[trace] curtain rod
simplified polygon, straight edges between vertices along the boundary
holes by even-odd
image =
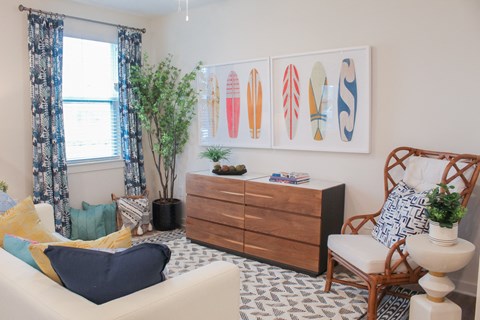
[[[51,12],[48,12],[40,10],[29,8],[22,5],[19,5],[18,9],[22,12],[23,11],[35,12],[36,13],[52,15],[57,15],[66,18],[74,19],[88,22],[106,25],[110,26],[119,27],[130,29],[142,32],[142,33],[146,33],[146,29],[145,28],[139,29],[141,28],[137,28],[120,25],[115,24],[101,21],[89,19],[73,16]]]

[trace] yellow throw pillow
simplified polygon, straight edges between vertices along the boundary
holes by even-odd
[[[5,234],[10,234],[34,241],[43,242],[54,242],[59,240],[49,232],[44,226],[40,224],[40,219],[36,211],[31,197],[28,197],[12,208],[8,210],[2,215],[0,215],[0,246],[3,247],[3,241]]]
[[[50,245],[70,247],[89,249],[87,248],[108,248],[112,249],[119,248],[128,248],[132,246],[131,231],[127,227],[121,230],[110,234],[97,240],[85,241],[80,240],[63,242],[42,243],[29,245],[29,249],[33,258],[43,273],[53,280],[60,284],[62,284],[60,279],[52,267],[49,258],[44,254],[44,250]]]

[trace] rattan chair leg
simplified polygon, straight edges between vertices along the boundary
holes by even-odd
[[[375,280],[371,281],[370,280],[368,284],[369,288],[368,304],[367,311],[367,319],[370,320],[376,320],[377,318],[377,303],[378,299],[377,292],[377,284]]]
[[[325,285],[324,292],[329,292],[331,288],[333,273],[334,266],[334,262],[332,254],[330,249],[329,248],[328,253],[327,268],[326,277],[326,281]]]

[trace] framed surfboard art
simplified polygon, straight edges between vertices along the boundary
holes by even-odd
[[[271,125],[270,60],[266,58],[225,64],[209,65],[202,68],[197,78],[197,88],[199,92],[198,113],[200,146],[219,145],[231,147],[271,148]]]
[[[340,49],[284,56],[271,57],[272,101],[272,148],[283,149],[363,153],[370,153],[370,123],[371,113],[370,96],[371,78],[370,47],[363,47]]]

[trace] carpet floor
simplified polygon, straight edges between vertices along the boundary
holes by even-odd
[[[191,242],[185,238],[184,230],[176,230],[169,232],[162,232],[135,238],[134,244],[149,242],[167,244],[173,253],[168,268],[168,277],[174,277],[212,262],[221,260],[230,262],[238,266],[241,272],[240,312],[239,319],[244,320],[293,320],[334,319],[344,320],[364,318],[367,306],[367,291],[353,287],[339,284],[333,284],[330,293],[324,293],[325,276],[312,277],[299,273],[202,246]],[[401,320],[408,319],[409,300],[392,296],[386,296],[379,305],[378,320]],[[346,279],[355,279],[354,275],[344,269],[336,268],[336,277]],[[416,293],[407,289],[397,288],[403,292],[411,294]]]

